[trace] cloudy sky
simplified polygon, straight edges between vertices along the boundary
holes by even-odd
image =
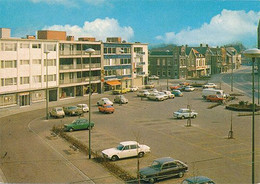
[[[201,43],[208,44],[214,46],[237,42],[241,42],[248,47],[256,47],[257,39],[257,27],[260,17],[260,0],[0,0],[0,27],[11,28],[13,37],[23,37],[26,35],[35,35],[37,30],[41,30],[45,29],[66,31],[68,35],[73,35],[77,38],[83,36],[92,36],[104,41],[106,37],[119,36],[128,41],[133,42],[137,41],[151,44],[162,43],[172,43],[180,45],[186,44],[195,46]]]

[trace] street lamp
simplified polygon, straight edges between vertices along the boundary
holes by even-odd
[[[120,60],[120,62],[121,76],[121,96],[122,94],[122,90],[123,80],[123,76],[122,67],[123,61],[122,64]],[[124,50],[122,49],[119,51],[122,55],[124,52]],[[122,101],[120,98],[120,105],[119,103],[120,107],[122,105]]]
[[[44,52],[46,55],[46,60],[45,58],[46,62],[46,120],[50,119],[49,118],[48,109],[49,96],[48,89],[48,54],[50,53],[47,49],[47,47]]]
[[[91,82],[91,53],[92,55],[95,51],[94,49],[90,48],[86,49],[85,52],[89,54],[90,59],[89,66],[89,159],[91,159],[91,95],[92,91]]]
[[[252,107],[253,105],[252,109],[253,113],[252,114],[252,184],[256,183],[255,182],[254,168],[255,152],[254,132],[255,116],[255,96],[254,91],[255,93],[254,84],[254,67],[255,59],[256,57],[260,57],[260,50],[255,48],[253,49],[249,49],[245,51],[244,50],[244,54],[247,58],[248,57],[252,58]]]

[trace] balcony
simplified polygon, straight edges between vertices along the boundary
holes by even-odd
[[[89,69],[89,64],[85,64],[81,65],[81,64],[74,65],[70,64],[72,65],[60,65],[59,68],[61,70],[65,70],[80,69]],[[92,65],[91,63],[91,68],[101,68],[101,64],[99,63],[93,63]]]
[[[76,78],[65,80],[60,80],[59,83],[60,85],[67,84],[72,84],[85,83],[89,83],[89,77],[84,77],[82,78]],[[91,79],[91,81],[100,81],[100,78],[102,77],[98,76],[92,76]]]
[[[85,56],[89,56],[89,55],[88,53],[84,53],[84,51],[82,52],[79,50],[71,50],[73,51],[67,50],[63,50],[65,51],[60,51],[60,55],[63,56],[82,56],[80,55]],[[101,51],[100,50],[96,50],[93,54],[92,52],[92,55],[100,55],[101,53]]]

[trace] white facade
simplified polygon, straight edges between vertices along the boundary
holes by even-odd
[[[12,94],[11,96],[15,97],[19,106],[20,96],[26,95],[26,101],[25,105],[29,105],[33,100],[37,101],[37,98],[42,100],[46,97],[44,91],[40,91],[41,90],[46,89],[46,72],[48,72],[48,84],[48,88],[58,87],[58,65],[59,67],[58,49],[59,49],[57,41],[28,40],[29,39],[0,39],[0,107],[5,106],[8,100],[5,95]],[[49,51],[48,56],[48,71],[46,69],[46,55],[44,52],[46,46]],[[37,90],[39,90],[36,94],[32,92]]]

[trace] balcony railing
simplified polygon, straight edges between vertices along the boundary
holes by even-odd
[[[67,80],[61,80],[60,79],[59,84],[67,84],[82,83],[89,82],[89,77],[85,77],[81,78],[75,78]],[[101,77],[99,76],[92,76],[91,79],[93,81],[99,81]]]
[[[63,56],[72,56],[70,55],[75,56],[75,55],[79,56],[83,55],[84,56],[88,56],[89,54],[88,53],[84,53],[84,51],[82,52],[79,50],[72,51],[74,50],[70,51],[71,50],[63,50],[65,51],[60,51],[60,55]],[[97,50],[93,53],[91,54],[94,55],[100,55],[101,53],[101,51]]]
[[[76,65],[60,65],[59,68],[60,70],[64,70],[79,69],[89,69],[89,64],[85,64],[81,65],[82,64],[78,64]],[[93,63],[92,65],[91,63],[91,68],[101,68],[101,64],[99,63]]]

